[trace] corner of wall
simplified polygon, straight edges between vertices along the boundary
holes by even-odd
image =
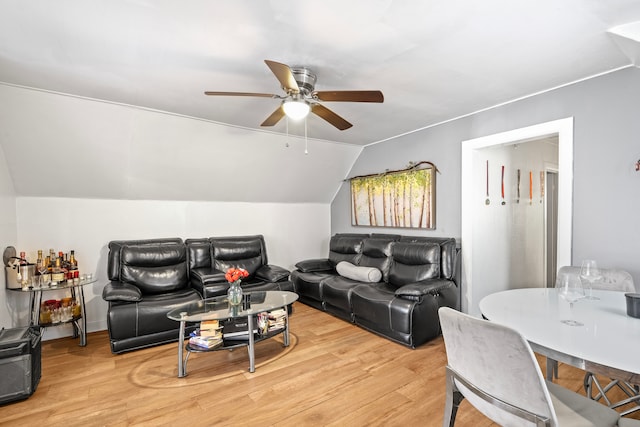
[[[14,185],[6,159],[2,145],[2,141],[0,139],[0,250],[4,251],[7,246],[15,246],[17,241],[16,195]],[[0,274],[0,327],[8,327],[14,324],[15,318],[12,314],[16,309],[16,305],[17,299],[6,290],[6,282],[4,274]]]

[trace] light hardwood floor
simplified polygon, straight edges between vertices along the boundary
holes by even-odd
[[[246,426],[298,426],[303,425],[372,426],[441,425],[444,403],[446,355],[441,337],[413,351],[297,302],[291,319],[292,345],[284,349],[281,336],[256,344],[256,373],[248,373],[248,357],[245,349],[192,354],[188,364],[188,377],[177,379],[177,343],[169,344],[119,355],[110,354],[107,331],[88,334],[88,347],[79,347],[76,340],[69,338],[45,341],[42,350],[42,379],[34,395],[23,401],[0,406],[0,424],[12,426],[115,426],[138,425],[202,426],[221,425]],[[494,426],[466,402],[459,409],[456,426]],[[559,384],[581,392],[583,372],[561,364]]]

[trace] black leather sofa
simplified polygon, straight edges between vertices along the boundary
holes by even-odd
[[[331,237],[329,258],[302,261],[296,264],[296,270],[292,271],[291,278],[300,301],[341,318],[404,345],[414,348],[438,336],[440,332],[438,309],[443,306],[460,309],[460,295],[459,280],[460,274],[459,257],[460,249],[453,238],[418,237],[381,234],[337,234]],[[379,275],[370,282],[367,274],[377,271]],[[349,264],[339,264],[343,261]]]
[[[217,238],[191,239],[184,241],[180,238],[116,241],[109,242],[108,277],[110,281],[103,290],[102,297],[109,303],[107,321],[112,353],[119,353],[178,340],[179,323],[167,318],[167,313],[178,305],[211,297],[225,295],[229,285],[224,278],[224,273],[228,267],[242,267],[250,271],[250,276],[242,281],[241,287],[247,290],[293,290],[293,285],[288,281],[289,271],[280,267],[267,265],[266,245],[262,235]],[[196,326],[192,324],[188,332]]]

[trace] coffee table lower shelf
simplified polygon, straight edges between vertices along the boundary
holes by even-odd
[[[229,350],[245,346],[248,350],[249,362],[249,372],[255,372],[255,343],[282,334],[284,347],[289,347],[289,307],[298,299],[298,295],[289,291],[254,291],[245,294],[242,305],[230,305],[226,296],[207,299],[193,302],[178,306],[167,314],[170,319],[180,322],[178,344],[178,377],[185,377],[187,373],[187,364],[189,356],[192,352],[207,352],[225,349]],[[284,309],[284,327],[262,334],[251,333],[244,339],[229,339],[223,340],[223,345],[212,348],[198,347],[189,343],[185,334],[186,324],[211,320],[246,319],[247,331],[254,331],[254,315]]]
[[[187,365],[189,357],[191,353],[204,353],[223,350],[233,350],[237,348],[246,347],[250,346],[250,338],[243,339],[223,340],[221,345],[209,348],[193,345],[187,342],[184,346],[186,353],[183,363],[182,376],[187,376]],[[286,328],[281,328],[276,330],[268,332],[264,334],[254,334],[253,339],[254,344],[259,342],[276,336],[282,334],[287,331]],[[250,361],[250,365],[249,372],[255,372],[255,362],[253,356],[248,348]],[[288,333],[286,333],[284,346],[289,346]]]

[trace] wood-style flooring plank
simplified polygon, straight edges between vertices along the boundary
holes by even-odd
[[[405,347],[303,304],[297,302],[291,317],[292,346],[284,349],[281,336],[256,344],[256,371],[249,374],[247,349],[192,354],[189,360],[187,378],[177,378],[177,343],[169,344],[118,355],[111,355],[106,330],[89,334],[87,347],[78,347],[78,339],[66,338],[43,342],[42,352],[42,378],[36,392],[27,400],[0,406],[0,426],[60,425],[71,426],[322,426],[404,426],[408,425],[441,426],[444,406],[446,351],[441,337],[414,350]],[[486,427],[495,426],[464,400],[458,412],[456,427]],[[561,364],[558,383],[575,391],[582,392],[583,371]],[[545,359],[539,358],[542,367]]]

